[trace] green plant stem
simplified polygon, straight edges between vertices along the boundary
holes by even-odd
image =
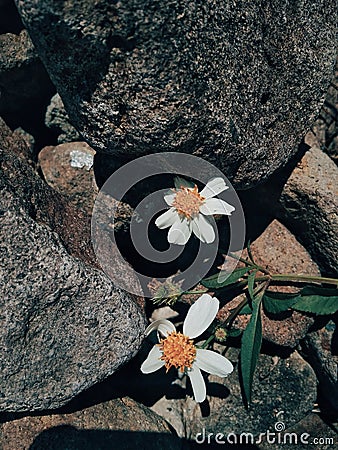
[[[203,294],[208,292],[208,289],[204,290],[196,291],[185,291],[183,294],[183,295],[188,294],[194,295],[195,294]]]
[[[232,312],[229,317],[228,317],[224,323],[224,325],[226,328],[230,328],[233,321],[236,317],[242,308],[248,303],[248,299],[246,298],[242,300],[238,305]]]
[[[300,275],[290,274],[273,274],[275,275],[270,275],[271,281],[290,281],[306,283],[321,283],[330,284],[338,286],[338,279],[328,278],[317,276]]]
[[[234,254],[230,252],[227,255],[234,259],[235,259],[253,268],[254,269],[256,269],[263,273],[268,274],[270,273],[266,270],[266,269],[261,266],[260,266],[253,262],[251,262],[246,259],[239,257]]]
[[[211,334],[208,339],[204,342],[200,348],[205,349],[215,337],[215,335],[213,334]]]

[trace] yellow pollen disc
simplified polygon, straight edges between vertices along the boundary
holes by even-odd
[[[159,346],[163,354],[161,358],[165,363],[166,372],[173,366],[180,369],[181,372],[184,372],[186,368],[191,368],[196,356],[196,348],[193,344],[193,341],[187,336],[179,332],[173,331],[166,338],[161,340]]]
[[[198,193],[198,188],[195,184],[194,189],[183,187],[176,193],[173,203],[173,205],[179,213],[189,219],[198,215],[200,207],[206,199]]]

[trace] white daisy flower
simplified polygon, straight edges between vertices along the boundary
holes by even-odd
[[[217,214],[226,215],[230,215],[235,209],[233,206],[222,200],[214,197],[228,188],[222,178],[218,177],[210,180],[199,194],[197,185],[193,187],[182,186],[178,189],[173,189],[173,193],[164,196],[164,200],[171,208],[156,219],[155,223],[158,228],[163,229],[170,227],[168,234],[168,242],[174,244],[181,245],[185,245],[193,232],[203,243],[212,243],[215,238],[215,233],[213,227],[209,221],[205,216],[209,216]]]
[[[193,339],[201,335],[209,326],[213,321],[219,309],[219,303],[218,299],[207,294],[203,294],[190,308],[183,324],[183,333],[177,332],[173,323],[165,319],[154,321],[146,330],[146,335],[149,335],[154,329],[165,338],[159,340],[160,343],[155,345],[151,350],[147,358],[143,363],[141,367],[141,371],[146,374],[154,372],[163,367],[168,371],[172,366],[187,374],[190,378],[196,402],[203,402],[206,397],[206,386],[201,371],[202,370],[220,377],[225,377],[233,371],[233,365],[228,359],[213,351],[204,349],[197,348],[193,343]]]

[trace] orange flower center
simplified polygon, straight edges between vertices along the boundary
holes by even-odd
[[[190,338],[179,332],[174,331],[170,333],[165,339],[161,339],[159,346],[163,354],[161,360],[165,361],[165,367],[167,372],[172,366],[180,369],[181,372],[184,372],[186,368],[191,368],[196,356],[196,348]]]
[[[184,216],[189,219],[198,215],[200,207],[206,199],[198,193],[198,187],[195,185],[193,189],[185,187],[181,187],[181,189],[177,192],[173,202],[173,206],[175,207],[179,214]]]

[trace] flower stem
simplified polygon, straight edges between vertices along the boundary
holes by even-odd
[[[208,292],[208,289],[204,290],[194,291],[186,291],[183,293],[184,295],[187,294],[203,294]]]
[[[224,323],[224,325],[226,328],[230,328],[232,323],[242,308],[248,303],[248,299],[246,298],[242,300],[238,305],[232,312],[229,317],[228,317]]]
[[[306,283],[321,283],[330,284],[338,286],[338,279],[322,277],[318,276],[298,275],[292,274],[273,274],[275,275],[270,275],[271,279],[271,281],[290,281]]]
[[[211,334],[208,339],[204,342],[200,348],[205,349],[212,341],[215,337],[215,334]]]
[[[252,262],[246,259],[239,257],[231,252],[230,252],[226,254],[234,259],[238,260],[238,261],[242,262],[248,266],[249,266],[254,269],[256,269],[263,273],[268,274],[270,273],[266,270],[266,269],[259,265],[258,265],[252,261]],[[250,254],[251,256],[251,251]]]

